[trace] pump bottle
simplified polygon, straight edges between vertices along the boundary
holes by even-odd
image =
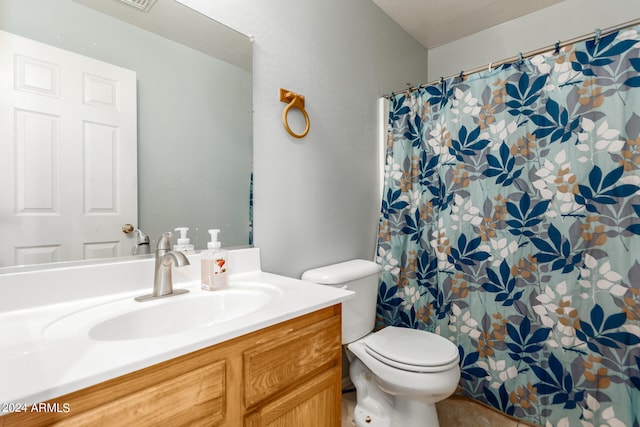
[[[227,251],[221,248],[221,244],[218,240],[219,229],[210,229],[208,231],[211,236],[211,240],[207,245],[207,250],[201,251],[201,288],[205,290],[214,290],[224,288],[228,286],[227,257]]]
[[[194,246],[193,244],[190,244],[190,240],[187,236],[187,231],[188,233],[189,228],[185,227],[179,227],[174,230],[180,232],[180,238],[177,239],[177,244],[173,245],[173,250],[182,252],[185,254],[191,254],[195,253]]]

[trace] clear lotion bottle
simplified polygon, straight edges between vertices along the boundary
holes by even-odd
[[[228,286],[227,257],[227,251],[221,248],[221,244],[218,240],[219,229],[212,229],[208,231],[211,236],[211,240],[207,245],[207,250],[203,250],[201,254],[201,288],[205,290],[214,290],[224,288]]]

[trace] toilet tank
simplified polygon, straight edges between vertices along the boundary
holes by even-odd
[[[317,268],[303,272],[302,280],[346,289],[355,292],[355,296],[342,303],[342,343],[346,344],[354,341],[364,336],[373,330],[375,323],[378,282],[380,266],[371,261],[357,259]]]

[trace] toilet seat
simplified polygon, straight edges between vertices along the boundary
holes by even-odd
[[[457,347],[450,341],[438,335],[426,331],[407,328],[389,326],[364,338],[363,342],[366,352],[381,363],[403,370],[411,372],[441,372],[458,365],[459,355]]]

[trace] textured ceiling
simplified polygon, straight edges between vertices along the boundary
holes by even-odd
[[[371,0],[376,4],[388,15],[419,42],[428,49],[434,48],[459,39],[483,30],[558,3],[564,0]]]

